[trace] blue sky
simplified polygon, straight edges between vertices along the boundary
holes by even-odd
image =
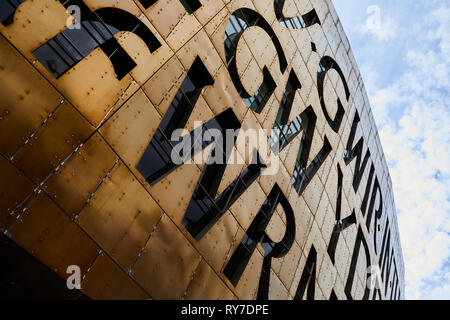
[[[406,272],[406,299],[450,299],[450,123],[450,2],[446,0],[333,0],[361,71],[371,103],[392,177]]]

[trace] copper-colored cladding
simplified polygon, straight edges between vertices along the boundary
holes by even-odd
[[[0,108],[0,153],[9,158],[14,155],[17,151],[53,110],[60,104],[62,97],[21,55],[3,36],[0,36],[0,95],[1,99]]]
[[[195,244],[196,247],[208,264],[214,268],[214,270],[222,270],[223,267],[229,255],[233,248],[235,249],[242,238],[238,238],[239,224],[229,210],[224,216],[207,234],[205,237]]]
[[[225,65],[222,66],[214,78],[214,84],[206,88],[205,89],[202,94],[211,109],[216,115],[221,113],[231,107],[238,120],[242,121],[248,109],[240,97],[232,82],[229,74]]]
[[[18,8],[14,17],[14,22],[6,27],[0,24],[0,32],[32,63],[35,59],[31,52],[37,48],[66,28],[67,21],[70,21],[70,16],[62,5],[58,1],[52,0],[43,0],[41,1],[24,1]]]
[[[112,170],[108,176],[102,183],[93,197],[79,215],[77,219],[78,224],[103,248],[125,269],[130,268],[149,237],[152,230],[162,215],[162,211],[155,202],[124,165],[119,162]]]
[[[133,275],[154,298],[159,299],[178,299],[182,297],[187,288],[196,269],[198,268],[201,258],[189,242],[175,226],[168,216],[164,215],[156,228],[142,254],[138,259],[132,271]]]
[[[184,299],[189,300],[201,300],[210,299],[229,300],[233,299],[234,296],[232,292],[218,277],[214,271],[208,264],[202,261],[198,267],[196,271],[195,275],[192,281],[189,286]]]
[[[9,163],[4,157],[0,157],[0,228],[4,230],[5,223],[4,219],[8,218],[8,215],[13,214],[15,208],[19,206],[22,201],[31,193],[34,188],[33,183],[15,167]]]
[[[64,102],[53,113],[47,120],[37,131],[27,144],[18,152],[14,158],[14,164],[32,179],[38,183],[51,174],[54,169],[64,160],[70,155],[72,151],[87,139],[94,129],[79,113],[79,112],[66,102]]]
[[[116,161],[117,157],[102,138],[97,133],[68,160],[61,167],[55,174],[46,181],[43,187],[50,196],[54,198],[69,215],[76,216],[94,192],[101,181],[113,167]]]
[[[100,132],[103,136],[118,153],[129,168],[144,182],[146,181],[139,173],[136,167],[153,136],[161,120],[157,111],[141,89],[136,94],[131,97],[100,129]]]
[[[166,112],[174,98],[186,76],[186,71],[176,56],[172,56],[170,60],[149,79],[142,87],[143,90],[147,96],[154,105],[162,117]]]
[[[67,274],[66,271],[68,266],[73,265],[79,265],[82,275],[86,273],[99,253],[100,249],[79,227],[75,225],[53,201],[46,194],[42,193],[35,198],[10,229],[8,232],[14,240],[18,242],[22,247],[31,253],[60,275],[66,278]]]
[[[191,163],[180,167],[174,171],[155,185],[151,187],[147,185],[146,186],[151,194],[161,207],[173,220],[177,225],[181,226],[183,218],[196,186],[201,173],[200,169],[195,165]]]
[[[138,84],[133,81],[131,75],[127,75],[120,81],[116,78],[112,64],[98,47],[93,52],[65,74],[56,80],[40,63],[35,63],[38,70],[44,74],[46,78],[51,80],[52,84],[63,93],[66,98],[85,116],[92,125],[96,127],[109,115],[125,101],[139,88]],[[101,86],[97,85],[102,82]]]
[[[338,174],[336,169],[339,164],[344,174],[341,213],[344,218],[355,208],[359,227],[366,224],[360,209],[368,176],[367,168],[358,191],[353,191],[354,164],[345,165],[343,158],[356,110],[362,119],[354,143],[364,136],[365,147],[370,149],[384,195],[384,207],[390,218],[395,213],[389,175],[366,94],[351,50],[330,1],[285,1],[284,16],[291,17],[305,14],[314,8],[322,22],[305,29],[286,29],[276,18],[272,1],[246,0],[200,0],[202,6],[190,15],[179,0],[157,1],[146,10],[138,0],[84,0],[91,11],[110,6],[129,12],[146,26],[162,45],[152,53],[141,38],[131,32],[119,32],[113,36],[137,65],[119,81],[112,63],[99,47],[57,79],[33,56],[33,51],[67,28],[74,21],[58,0],[23,1],[18,8],[12,24],[0,28],[0,229],[62,277],[67,278],[66,268],[70,265],[80,265],[84,277],[81,286],[84,293],[95,299],[256,299],[265,251],[261,245],[257,246],[238,284],[234,286],[224,274],[225,267],[276,183],[291,204],[295,218],[295,240],[286,257],[271,260],[269,299],[294,299],[311,247],[317,251],[315,298],[328,299],[333,291],[339,299],[347,298],[345,290],[358,229],[354,225],[342,232],[336,247],[334,265],[326,251],[335,225]],[[202,91],[185,127],[189,132],[231,108],[242,129],[267,130],[267,138],[258,148],[264,161],[272,154],[267,141],[275,122],[290,72],[295,72],[302,86],[295,96],[288,122],[292,121],[310,105],[317,117],[308,163],[313,161],[327,137],[333,149],[300,197],[291,183],[303,136],[302,132],[278,155],[279,169],[276,174],[258,177],[201,240],[195,240],[183,224],[183,218],[205,164],[189,162],[153,184],[148,183],[136,167],[198,55],[215,82]],[[260,114],[250,110],[233,84],[225,57],[225,29],[231,14],[241,8],[251,8],[264,17],[279,40],[288,64],[283,73],[273,41],[262,28],[252,27],[244,32],[238,45],[236,56],[237,71],[243,86],[252,95],[263,81],[262,68],[268,67],[277,87]],[[336,114],[338,96],[346,110],[338,134],[332,130],[324,117],[317,87],[317,70],[320,59],[326,55],[333,57],[341,67],[351,92],[350,99],[346,100],[343,82],[333,69],[327,73],[323,97],[330,115]],[[250,165],[249,151],[235,149],[235,158],[230,160],[215,196],[220,195]],[[286,213],[279,204],[266,229],[273,241],[280,242],[286,231]],[[365,263],[362,258],[356,267],[351,292],[354,298],[362,297],[365,284]],[[373,253],[373,227],[362,230]],[[403,282],[402,254],[396,256],[400,277]],[[209,146],[200,154],[206,158],[212,150]],[[379,246],[383,233],[378,231],[376,240]],[[402,252],[397,239],[394,251]],[[383,232],[386,225],[384,220],[379,222]]]
[[[141,300],[149,299],[149,297],[142,288],[141,288],[120,268],[109,257],[102,253],[95,261],[86,277],[81,284],[83,291],[93,299],[108,299]]]

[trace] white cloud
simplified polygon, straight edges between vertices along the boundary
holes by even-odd
[[[378,40],[385,41],[392,40],[396,37],[398,28],[397,25],[393,19],[382,11],[380,7],[372,5],[368,9],[368,15],[367,19],[364,24],[363,24],[358,27],[358,31],[363,35],[373,34]]]
[[[379,126],[380,136],[388,162],[396,164],[390,168],[399,216],[399,223],[406,270],[406,297],[414,299],[450,299],[449,271],[450,257],[450,128],[450,88],[448,67],[450,63],[450,8],[444,6],[428,14],[425,21],[417,21],[426,32],[426,38],[414,42],[417,46],[406,51],[405,58],[408,68],[395,83],[385,88],[372,88],[368,91],[374,93],[372,101],[375,117]],[[413,40],[417,36],[411,33],[402,35]]]

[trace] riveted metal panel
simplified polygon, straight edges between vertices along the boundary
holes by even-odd
[[[20,54],[15,48],[11,46],[3,36],[0,36],[0,105],[0,152],[8,158],[13,156],[16,152],[55,108],[61,104],[62,97]]]
[[[80,228],[76,226],[64,212],[45,194],[41,193],[29,205],[26,210],[22,213],[17,221],[8,231],[10,237],[61,276],[65,278],[68,276],[67,272],[67,268],[72,265],[79,265],[82,276],[86,273],[99,253],[100,249]]]
[[[96,133],[92,138],[72,155],[72,157],[62,164],[58,171],[45,182],[43,187],[56,202],[71,216],[76,216],[89,199],[97,187],[113,167],[117,159],[117,157],[102,138]]]
[[[81,285],[86,293],[93,299],[106,300],[145,300],[150,298],[142,288],[141,288],[119,267],[109,257],[102,253],[95,261],[89,272],[84,279]]]
[[[137,261],[132,271],[133,277],[142,284],[145,289],[150,293],[153,298],[160,299],[178,299],[183,296],[191,280],[192,275],[199,265],[201,257],[173,223],[168,216],[164,215],[157,227],[155,231],[151,236],[141,256]],[[170,242],[175,245],[168,247],[166,244]],[[167,271],[171,276],[167,277]]]
[[[108,176],[101,184],[86,206],[77,217],[76,221],[89,235],[125,269],[130,269],[137,258],[162,214],[161,210],[155,202],[123,163],[119,162],[112,170]]]
[[[87,139],[94,129],[81,115],[75,108],[66,102],[64,102],[43,122],[39,128],[27,142],[24,146],[14,157],[13,163],[38,184],[52,173],[53,170],[62,162],[79,146]]]

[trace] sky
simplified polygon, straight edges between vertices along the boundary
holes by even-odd
[[[450,0],[332,0],[348,38],[362,75],[371,104],[392,178],[405,266],[406,290],[406,299],[450,299],[450,123]]]

